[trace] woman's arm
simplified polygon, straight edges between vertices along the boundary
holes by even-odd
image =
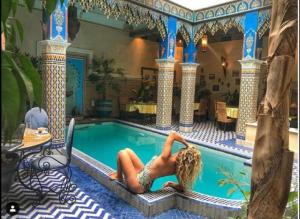
[[[188,147],[188,143],[186,142],[184,138],[177,133],[173,131],[171,131],[165,143],[161,156],[164,159],[168,159],[171,155],[171,150],[173,143],[175,140],[180,142],[184,144],[187,148]]]
[[[183,192],[184,191],[182,185],[174,183],[174,182],[169,181],[164,184],[164,188],[169,187],[173,188],[177,191],[179,192]]]

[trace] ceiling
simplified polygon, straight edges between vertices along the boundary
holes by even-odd
[[[235,0],[169,0],[169,1],[177,4],[184,7],[189,9],[192,10],[198,10],[206,8],[215,6],[226,3],[234,1]]]

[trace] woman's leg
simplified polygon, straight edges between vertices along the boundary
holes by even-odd
[[[133,164],[136,171],[136,172],[140,172],[144,167],[144,164],[143,163],[133,150],[129,149],[131,148],[126,148],[125,150],[128,154]]]
[[[123,150],[119,152],[119,162],[121,169],[124,174],[125,178],[125,180],[129,189],[133,192],[138,193],[142,193],[143,191],[143,190],[136,177],[137,176],[137,172],[129,155],[127,151],[125,150]]]
[[[135,152],[130,149],[131,148],[127,148],[121,151],[127,153],[130,158],[131,161],[137,173],[141,171],[144,167],[144,165],[140,159],[135,153]],[[120,153],[119,151],[117,158],[117,172],[110,174],[110,179],[115,180],[123,181],[123,176],[122,167],[120,163]]]
[[[109,175],[110,179],[113,180],[118,180],[122,182],[123,180],[122,165],[121,167],[120,160],[120,153],[122,150],[118,152],[117,157],[117,172],[114,172]]]

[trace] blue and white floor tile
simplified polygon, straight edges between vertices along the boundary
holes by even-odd
[[[15,202],[19,204],[20,210],[17,215],[11,216],[6,213],[5,206],[6,205],[2,205],[7,202],[6,198],[2,196],[2,201],[1,218],[31,219],[48,218],[58,219],[69,218],[96,218],[111,219],[113,218],[109,212],[108,212],[79,188],[71,193],[76,196],[76,201],[73,205],[65,204],[61,204],[58,199],[58,196],[54,193],[49,192],[39,205],[35,207],[32,205],[37,198],[36,193],[30,190],[25,188],[19,182],[15,182],[12,187],[9,193],[8,200],[10,202]],[[57,172],[51,172],[48,177],[42,180],[49,186],[61,183],[62,174]]]
[[[78,187],[74,192],[76,196],[77,201],[72,205],[65,204],[65,205],[60,204],[57,196],[53,193],[49,193],[45,199],[43,199],[42,203],[36,207],[31,206],[36,197],[34,193],[24,188],[20,183],[16,182],[11,187],[9,201],[17,202],[20,206],[20,210],[18,214],[14,216],[9,216],[5,211],[3,203],[5,203],[5,199],[2,197],[1,214],[1,218],[24,219],[43,219],[47,218],[64,219],[72,219],[76,218],[85,219],[95,219],[97,218],[110,219],[114,218],[119,219],[176,219],[204,219],[206,218],[176,209],[172,209],[153,217],[144,217],[142,213],[119,198],[112,192],[74,165],[70,165],[73,173],[72,180]],[[52,174],[51,179],[54,183],[61,177],[59,174]]]

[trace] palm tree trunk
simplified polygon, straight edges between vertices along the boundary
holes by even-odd
[[[292,68],[295,63],[294,58],[296,49],[297,37],[297,0],[277,0],[272,2],[272,13],[269,40],[268,57],[269,71],[267,79],[267,88],[263,104],[258,111],[258,123],[252,163],[251,190],[250,202],[248,208],[248,218],[259,219],[273,219],[282,218],[287,202],[291,183],[293,159],[293,152],[289,151],[288,147],[289,143],[288,121],[289,109],[289,93],[292,76]]]

